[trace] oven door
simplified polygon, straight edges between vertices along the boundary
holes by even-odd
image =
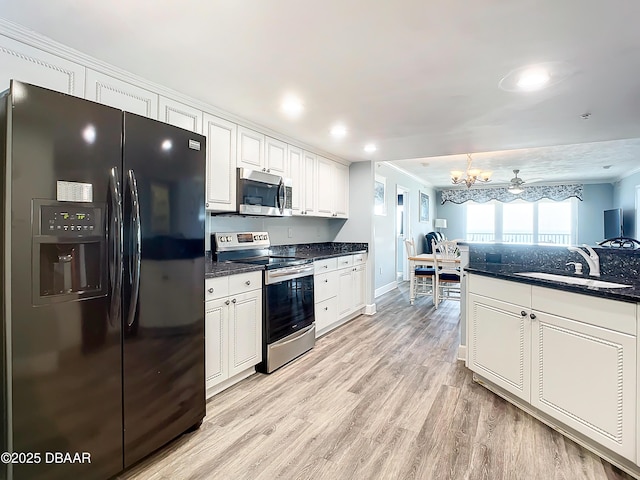
[[[281,281],[275,281],[265,286],[265,309],[264,313],[265,331],[265,341],[268,345],[311,325],[314,321],[314,283],[312,273],[294,278],[288,278]]]

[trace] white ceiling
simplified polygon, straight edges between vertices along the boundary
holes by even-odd
[[[274,0],[266,1],[222,0],[203,2],[106,0],[56,0],[0,0],[0,15],[84,53],[352,161],[419,159],[401,164],[437,186],[446,183],[438,166],[446,160],[426,157],[627,139],[640,136],[640,36],[637,32],[640,3],[627,0],[474,0],[401,0],[378,2],[367,0]],[[617,177],[599,167],[603,164],[640,166],[640,143],[632,141],[517,153],[472,155],[479,160],[498,165],[498,158],[509,158],[495,176],[509,180],[512,168],[520,168],[523,177],[532,176],[553,180],[596,180]],[[567,79],[543,91],[524,94],[499,90],[499,80],[516,67],[539,62],[564,62],[572,74]],[[291,121],[279,112],[280,99],[289,91],[300,95],[306,108],[300,119]],[[336,120],[347,123],[349,136],[340,142],[329,138],[329,129]],[[375,154],[365,154],[361,147],[371,141],[379,145]],[[465,156],[447,160],[459,168],[466,166]],[[593,115],[586,121],[579,117],[586,111]],[[433,164],[433,172],[420,164]]]

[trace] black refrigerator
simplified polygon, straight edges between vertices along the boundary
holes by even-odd
[[[197,428],[205,415],[204,340],[204,238],[205,138],[195,133],[89,101],[14,81],[0,100],[0,148],[4,159],[1,214],[2,314],[1,346],[2,424],[0,452],[14,452],[10,464],[0,463],[0,479],[105,479],[111,477],[191,428]]]

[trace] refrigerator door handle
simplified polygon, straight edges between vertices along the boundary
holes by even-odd
[[[131,299],[127,320],[128,328],[134,324],[139,292],[141,264],[141,232],[140,209],[137,184],[135,174],[133,170],[128,170],[128,180],[130,192],[132,212],[132,220],[133,226],[132,237],[134,241],[133,250],[132,282]]]
[[[113,326],[118,325],[120,316],[121,296],[123,277],[123,224],[122,201],[122,195],[120,187],[119,174],[117,167],[113,167],[110,171],[110,184],[112,199],[113,219],[111,239],[112,237],[112,259],[109,266],[110,270],[111,288],[111,301],[109,317],[109,323]]]

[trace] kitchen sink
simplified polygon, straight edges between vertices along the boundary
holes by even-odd
[[[632,286],[613,282],[603,281],[589,278],[575,277],[571,277],[562,275],[539,272],[523,272],[519,273],[515,273],[515,275],[559,282],[590,287],[605,288],[628,288]]]

